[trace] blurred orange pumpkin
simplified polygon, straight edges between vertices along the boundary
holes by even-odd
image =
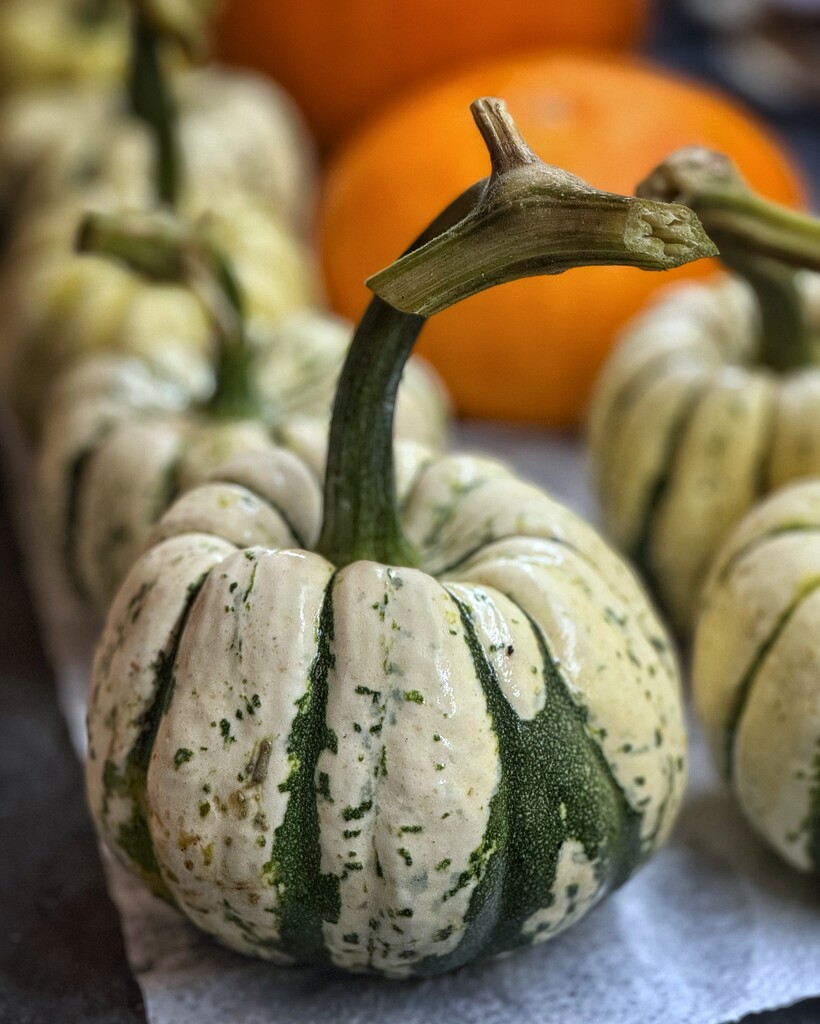
[[[523,134],[539,157],[574,172],[598,188],[629,194],[654,165],[680,146],[698,143],[729,153],[754,189],[777,201],[793,204],[802,196],[798,178],[782,149],[741,109],[713,92],[631,59],[550,53],[486,63],[420,91],[384,112],[340,154],[327,175],[320,220],[322,258],[330,302],[343,314],[356,318],[370,296],[362,281],[393,260],[446,203],[488,171],[486,152],[467,108],[475,97],[492,93],[504,98]],[[595,375],[622,324],[660,285],[715,269],[710,260],[662,275],[621,267],[587,268],[555,277],[526,279],[484,292],[431,319],[418,349],[440,370],[462,414],[536,422],[567,429],[580,421]]]
[[[463,0],[273,0],[224,0],[221,17],[216,21],[215,36],[218,56],[228,61],[266,71],[294,95],[323,147],[336,143],[367,115],[406,87],[474,63],[478,59],[547,44],[616,49],[635,44],[646,19],[647,0],[574,0],[570,3],[550,3],[543,0],[507,0],[503,5]]]

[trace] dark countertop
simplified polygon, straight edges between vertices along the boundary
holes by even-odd
[[[0,715],[5,730],[0,749],[0,862],[3,880],[0,904],[0,1023],[7,1024],[146,1024],[141,995],[127,965],[116,911],[108,897],[93,830],[84,802],[81,772],[57,705],[53,678],[45,661],[19,559],[13,544],[5,493],[0,493]]]

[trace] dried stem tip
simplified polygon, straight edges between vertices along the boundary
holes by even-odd
[[[570,173],[543,163],[527,146],[501,100],[486,98],[474,101],[471,110],[490,153],[492,172],[474,206],[459,223],[372,277],[366,284],[380,297],[402,311],[430,316],[486,288],[522,277],[561,273],[576,266],[609,264],[631,265],[646,270],[664,270],[716,253],[715,246],[705,234],[695,213],[683,206],[601,192]]]

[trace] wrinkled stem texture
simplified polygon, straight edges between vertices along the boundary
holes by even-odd
[[[463,220],[368,280],[371,290],[402,310],[430,316],[484,289],[522,277],[560,273],[578,266],[626,264],[647,270],[666,270],[716,252],[695,215],[684,206],[602,192],[563,170],[544,164],[526,146],[505,109],[496,100],[478,100],[472,109],[491,154],[493,172],[481,199]]]
[[[393,564],[413,565],[418,559],[403,531],[396,500],[393,460],[393,413],[401,372],[426,318],[481,290],[520,277],[561,272],[576,266],[620,262],[648,269],[665,269],[716,252],[694,215],[684,207],[602,193],[572,175],[543,163],[526,145],[500,100],[482,99],[473,104],[473,114],[491,155],[492,175],[471,188],[437,218],[402,258],[367,282],[376,295],[357,330],[340,381],[333,410],[325,484],[325,517],[318,550],[338,565],[365,558]]]

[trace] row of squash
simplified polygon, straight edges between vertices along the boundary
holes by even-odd
[[[818,366],[820,315],[820,222],[754,197],[727,162],[705,152],[689,151],[673,156],[640,187],[643,194],[673,196],[700,211],[731,273],[712,282],[673,286],[629,325],[598,379],[592,401],[588,433],[594,481],[608,533],[638,566],[681,639],[692,639],[693,693],[698,714],[711,736],[715,756],[749,820],[787,862],[808,873],[820,871],[820,655],[816,591],[820,583],[814,545],[820,526],[820,370]]]
[[[113,71],[56,96],[21,92],[5,102],[1,153],[8,232],[2,287],[6,327],[1,355],[5,398],[35,449],[48,540],[90,614],[106,615],[92,679],[87,783],[92,813],[109,847],[156,892],[230,947],[280,963],[313,961],[395,977],[434,973],[556,935],[627,878],[668,836],[685,786],[685,734],[677,663],[666,632],[631,570],[584,522],[497,462],[445,453],[448,403],[433,373],[412,358],[404,370],[393,428],[392,392],[420,321],[374,299],[349,351],[352,328],[316,308],[321,293],[305,231],[314,202],[311,145],[290,100],[269,83],[237,71],[178,67],[164,107],[179,141],[181,180],[162,183],[163,122],[129,96],[141,119],[127,115]],[[814,497],[792,523],[777,504],[744,527],[706,593],[700,703],[731,759],[736,787],[769,802],[751,813],[759,827],[776,817],[780,849],[801,868],[817,868],[817,779],[806,749],[820,732],[810,667],[811,631],[800,632],[811,592],[803,565]],[[591,434],[605,508],[616,539],[641,535],[641,555],[659,545],[648,522],[673,492],[668,462],[689,431],[666,397],[656,403],[676,424],[655,432],[653,412],[637,406],[663,376],[665,354],[688,329],[666,326],[677,314],[659,305],[634,332],[601,378]],[[706,373],[757,346],[754,306],[741,285],[699,286],[668,301],[678,309],[693,300],[699,339],[726,308],[718,355],[671,354],[668,364],[706,389]],[[147,1],[135,7],[135,35],[154,56],[167,5]],[[785,532],[794,549],[795,580],[754,598],[757,576],[773,587],[770,557],[784,582],[782,552],[765,553]],[[805,742],[760,755],[774,700],[780,731],[803,726]],[[770,653],[800,660],[799,695],[787,700]],[[712,549],[669,569],[692,596]],[[711,545],[741,510],[708,511]],[[478,114],[484,134],[515,129],[492,107]],[[635,452],[654,443],[667,458],[647,467]],[[721,368],[741,405],[753,388]],[[687,509],[667,532],[674,541],[696,518]],[[794,630],[805,649],[786,656],[781,644]],[[156,211],[156,194],[173,199],[176,210]],[[330,404],[342,373],[329,447]],[[735,454],[716,471],[739,473]],[[625,503],[641,523],[626,527]]]

